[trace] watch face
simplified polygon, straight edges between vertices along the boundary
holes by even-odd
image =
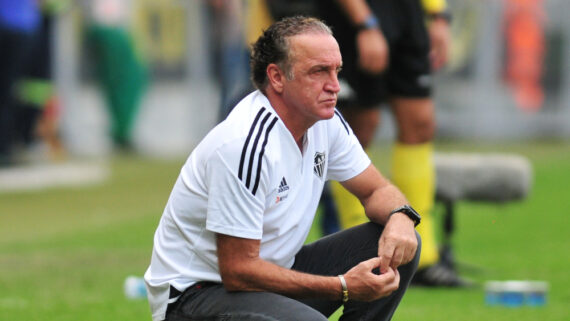
[[[411,207],[407,207],[407,208],[410,212],[412,214],[417,217],[419,217],[419,214]]]

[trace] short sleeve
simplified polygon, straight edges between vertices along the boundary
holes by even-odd
[[[263,230],[264,196],[263,190],[259,190],[254,194],[245,186],[243,181],[238,176],[236,170],[227,164],[233,164],[231,159],[224,158],[220,152],[213,152],[209,160],[207,166],[207,182],[209,189],[206,228],[213,232],[238,237],[252,239],[261,239]]]

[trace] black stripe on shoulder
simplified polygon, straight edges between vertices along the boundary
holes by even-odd
[[[260,125],[251,150],[250,153],[248,167],[246,182],[246,186],[249,190],[251,181],[251,177],[253,170],[253,166],[256,152],[258,144],[266,123],[269,118],[271,115],[271,113],[268,113],[263,119]]]
[[[242,179],[243,175],[243,168],[247,151],[248,146],[254,131],[261,116],[265,111],[265,107],[262,107],[257,114],[251,126],[247,137],[243,147],[241,155],[240,160],[238,175],[239,179]]]
[[[350,134],[349,128],[346,122],[338,110],[335,109],[335,113],[339,118],[342,124],[346,130],[348,135],[349,134]]]
[[[278,119],[277,117],[274,117],[268,127],[265,133],[265,137],[262,146],[261,150],[258,156],[258,161],[256,177],[255,183],[252,191],[253,195],[255,195],[259,184],[261,174],[262,160],[264,154],[265,148],[268,142],[268,137],[270,132],[274,126]]]

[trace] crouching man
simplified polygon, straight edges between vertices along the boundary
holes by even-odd
[[[339,47],[329,27],[316,18],[294,17],[279,21],[266,30],[253,46],[251,62],[253,82],[258,89],[239,102],[227,118],[210,132],[194,150],[183,167],[173,189],[156,232],[151,263],[145,275],[154,320],[324,320],[343,304],[345,320],[389,320],[400,302],[417,266],[420,242],[414,228],[421,218],[408,204],[401,192],[374,167],[346,122],[335,108],[340,87],[337,76],[343,64]],[[337,180],[360,199],[371,222],[329,236],[305,246],[325,180]]]

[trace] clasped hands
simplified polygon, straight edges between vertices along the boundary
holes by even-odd
[[[351,269],[344,275],[347,285],[350,299],[360,301],[372,301],[389,295],[398,289],[400,281],[400,276],[397,268],[402,265],[410,262],[415,256],[418,244],[413,222],[406,216],[402,214],[394,214],[390,219],[386,225],[379,241],[378,256],[362,262]],[[372,271],[378,268],[380,272],[379,276]]]

